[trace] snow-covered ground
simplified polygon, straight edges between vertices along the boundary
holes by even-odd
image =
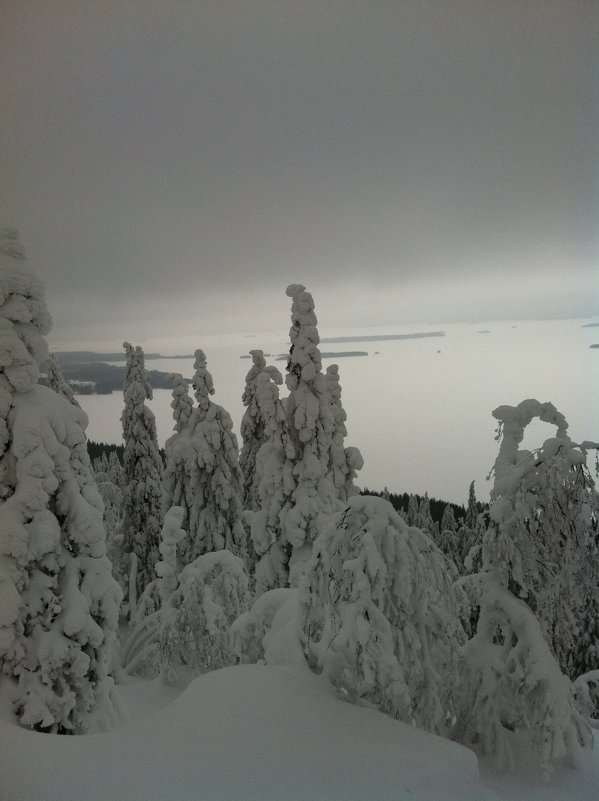
[[[523,763],[513,775],[496,774],[484,763],[479,770],[475,754],[461,746],[393,720],[376,710],[344,702],[323,678],[298,665],[273,666],[245,664],[205,674],[180,692],[157,681],[130,679],[121,687],[126,722],[116,731],[71,737],[37,734],[10,724],[5,710],[0,723],[0,797],[1,801],[187,801],[387,801],[595,801],[599,795],[599,760],[596,753],[585,756],[578,770],[559,767],[547,783]]]

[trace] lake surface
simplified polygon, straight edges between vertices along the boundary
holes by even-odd
[[[475,479],[477,498],[487,500],[491,484],[486,478],[498,452],[492,410],[502,404],[515,405],[528,397],[551,402],[567,417],[573,441],[599,440],[599,348],[591,349],[590,344],[599,343],[599,327],[582,327],[587,320],[551,320],[463,324],[391,326],[344,330],[319,327],[321,337],[357,337],[339,344],[321,344],[321,351],[367,351],[369,356],[323,359],[323,366],[338,362],[348,431],[347,444],[359,447],[366,461],[358,482],[370,488],[423,493],[461,503],[466,502],[469,482]],[[191,353],[195,346],[204,349],[216,389],[213,400],[226,408],[232,416],[237,434],[244,408],[240,399],[251,360],[239,357],[255,347],[275,356],[289,350],[286,332],[255,335],[197,336],[197,344],[184,341],[174,350],[172,337],[167,341],[171,353]],[[88,438],[98,441],[122,442],[120,418],[123,405],[122,392],[106,396],[78,396],[89,417]],[[154,390],[154,399],[147,403],[156,416],[159,442],[162,446],[173,430],[169,390]],[[148,360],[146,368],[193,376],[193,359]],[[537,448],[555,429],[537,422],[527,428],[524,446]],[[424,338],[369,340],[359,338],[442,331],[446,335]],[[284,373],[285,362],[266,358]],[[153,349],[161,351],[159,338],[152,339]],[[288,394],[283,385],[281,395]]]

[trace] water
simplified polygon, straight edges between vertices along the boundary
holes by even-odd
[[[496,456],[498,446],[494,439],[496,423],[490,412],[500,404],[516,404],[529,397],[551,402],[566,415],[572,440],[599,439],[599,350],[588,347],[599,340],[599,328],[582,328],[583,320],[561,320],[389,327],[342,330],[319,328],[321,336],[373,335],[445,330],[444,338],[321,344],[321,351],[364,350],[369,356],[322,360],[324,366],[335,361],[339,364],[343,403],[348,416],[346,444],[359,446],[366,462],[358,483],[369,488],[423,493],[462,503],[466,501],[469,482],[475,479],[478,499],[487,499],[491,484],[486,478]],[[238,335],[199,337],[197,345],[205,350],[216,391],[213,400],[228,409],[238,432],[243,410],[241,395],[251,361],[239,357],[253,347],[275,355],[289,350],[285,334],[265,333],[250,337]],[[78,399],[89,416],[88,438],[99,441],[121,442],[120,416],[123,404],[122,392],[106,396],[82,396]],[[150,406],[156,417],[160,445],[173,433],[169,390],[155,390]],[[193,359],[148,360],[146,368],[193,376]],[[527,429],[524,446],[535,447],[554,432],[547,424],[533,423]],[[173,352],[190,354],[193,348],[187,340]],[[285,362],[266,358],[284,373]],[[153,349],[161,351],[159,338],[153,340]],[[173,353],[172,338],[167,345]]]

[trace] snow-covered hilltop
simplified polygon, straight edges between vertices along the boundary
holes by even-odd
[[[245,383],[241,451],[228,412],[213,400],[215,387],[205,351],[195,350],[194,397],[180,374],[171,374],[174,431],[160,457],[143,350],[126,342],[123,424],[124,461],[104,455],[90,466],[85,439],[86,418],[53,360],[49,360],[48,388],[38,382],[50,325],[41,278],[29,265],[15,232],[7,231],[0,241],[0,708],[0,797],[9,799],[249,798],[494,799],[498,773],[479,777],[475,751],[488,771],[534,764],[538,776],[554,773],[567,798],[586,798],[583,782],[599,775],[589,756],[598,712],[599,644],[598,496],[585,457],[598,443],[571,441],[565,417],[551,404],[531,400],[495,409],[500,444],[490,508],[477,504],[473,482],[463,518],[449,505],[433,520],[428,494],[399,508],[387,490],[381,498],[361,493],[355,482],[364,461],[358,448],[348,445],[341,372],[335,364],[323,371],[314,299],[302,284],[290,284],[291,326],[285,377],[255,348]],[[526,426],[536,417],[555,427],[555,433],[534,452],[520,449]],[[584,780],[566,780],[564,763],[578,764]],[[58,737],[104,730],[102,737]]]

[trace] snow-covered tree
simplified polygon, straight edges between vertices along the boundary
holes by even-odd
[[[291,344],[286,379],[289,394],[285,403],[287,422],[286,455],[295,485],[281,513],[284,540],[290,548],[290,582],[294,586],[302,574],[311,552],[312,545],[316,537],[321,517],[333,512],[341,506],[335,488],[328,477],[335,420],[332,410],[328,383],[322,369],[317,322],[312,295],[300,283],[287,286],[287,295],[292,298],[290,338]]]
[[[289,457],[295,454],[289,447],[285,409],[279,399],[278,384],[269,373],[263,372],[256,378],[255,401],[264,424],[265,440],[256,457],[256,481],[258,489],[258,511],[245,513],[250,525],[253,548],[258,557],[255,573],[255,592],[257,596],[267,591],[288,586],[288,567],[290,547],[284,539],[281,515],[295,487],[293,475],[293,463]]]
[[[195,372],[193,383],[198,406],[194,408],[185,423],[181,417],[175,417],[176,431],[166,442],[167,467],[165,472],[163,509],[176,504],[184,509],[183,527],[188,533],[180,552],[182,564],[187,564],[203,554],[225,548],[245,560],[246,555],[246,537],[242,522],[241,491],[241,475],[239,467],[237,440],[233,432],[233,423],[227,411],[210,400],[214,390],[212,377],[208,370],[204,352],[198,349],[195,353]]]
[[[239,460],[243,484],[242,505],[245,510],[256,511],[260,505],[258,485],[258,479],[256,473],[256,457],[262,445],[266,442],[265,423],[256,396],[257,378],[266,371],[276,385],[282,385],[283,379],[279,370],[273,366],[267,366],[262,350],[250,350],[253,365],[247,374],[245,387],[242,397],[242,401],[246,409],[242,418],[240,430],[242,442]]]
[[[525,600],[538,617],[543,633],[563,672],[574,676],[574,650],[590,591],[588,561],[599,504],[593,481],[586,466],[587,449],[596,443],[575,444],[568,438],[566,418],[551,404],[530,399],[515,406],[501,406],[492,413],[499,422],[498,439],[502,440],[494,468],[495,481],[491,494],[490,525],[483,542],[483,557],[485,570],[495,570],[513,594]],[[540,449],[533,453],[519,449],[526,426],[536,417],[557,427],[555,436],[546,440]]]
[[[419,518],[419,505],[417,496],[414,494],[409,494],[408,506],[406,516],[406,520],[409,526],[417,526]]]
[[[468,499],[465,516],[461,518],[456,535],[455,564],[460,574],[476,572],[482,568],[482,547],[484,534],[486,527],[475,493],[474,480],[469,485]]]
[[[178,587],[163,607],[160,635],[160,665],[162,678],[168,682],[174,682],[185,676],[195,676],[237,663],[239,659],[234,649],[230,631],[232,623],[247,610],[249,602],[248,581],[242,561],[226,550],[203,554],[183,569],[179,576]]]
[[[106,724],[116,716],[111,670],[121,596],[106,555],[102,502],[94,482],[84,432],[88,422],[85,412],[51,389],[38,384],[39,367],[48,355],[44,336],[51,326],[40,275],[28,265],[14,230],[8,230],[0,238],[0,499],[0,668],[11,689],[16,714],[23,725],[40,730],[60,733],[85,731],[91,723]]]
[[[141,346],[134,347],[127,342],[123,343],[127,356],[124,385],[124,409],[122,414],[123,438],[125,443],[124,458],[125,485],[124,493],[123,549],[130,561],[130,580],[128,596],[129,612],[133,612],[137,599],[154,576],[154,568],[158,558],[158,546],[162,520],[161,509],[162,487],[162,465],[157,442],[156,426],[154,414],[145,404],[145,399],[152,399],[153,393],[144,364],[144,354]]]
[[[156,563],[157,578],[148,584],[138,602],[129,635],[125,643],[122,654],[123,667],[130,673],[141,672],[147,675],[156,675],[159,669],[159,644],[162,613],[169,599],[177,587],[181,564],[178,553],[187,534],[182,527],[185,514],[183,507],[173,506],[165,513],[159,549],[162,559]]]
[[[415,525],[430,536],[433,537],[438,530],[432,517],[430,506],[430,500],[427,492],[419,503],[418,514]]]
[[[69,402],[78,407],[81,407],[74,395],[73,390],[64,378],[54,354],[50,353],[47,360],[47,378],[48,386],[56,392],[64,396]]]
[[[444,508],[438,536],[435,536],[435,541],[450,562],[455,566],[457,549],[458,551],[457,528],[453,507],[448,503]]]
[[[123,509],[124,501],[122,487],[124,483],[122,476],[122,466],[120,470],[120,474],[115,472],[115,466],[104,453],[93,462],[93,471],[97,487],[103,502],[104,510],[104,524],[106,531],[107,553],[113,567],[113,573],[123,591],[127,589],[127,574],[119,571],[123,564]],[[118,460],[114,451],[111,455]]]
[[[175,423],[174,430],[178,432],[182,431],[186,426],[190,419],[193,411],[193,402],[189,393],[189,385],[182,375],[177,373],[174,373],[169,376],[173,384],[171,407],[173,410],[173,416]]]
[[[305,654],[311,666],[324,673],[353,700],[364,699],[391,716],[435,732],[445,732],[454,708],[454,697],[458,675],[459,645],[466,639],[459,621],[446,560],[430,538],[419,529],[408,527],[388,502],[373,496],[355,496],[349,499],[346,510],[333,517],[315,543],[311,560],[300,590]]]
[[[362,468],[364,463],[360,451],[355,447],[345,447],[344,443],[347,432],[345,424],[347,416],[342,404],[338,365],[334,364],[327,367],[326,375],[334,424],[329,461],[328,477],[335,488],[338,498],[344,502],[351,496],[359,493],[359,488],[353,483],[358,471]]]
[[[550,771],[552,763],[566,756],[574,758],[580,746],[591,747],[592,735],[576,706],[574,688],[562,673],[545,640],[538,621],[525,603],[514,597],[493,575],[479,576],[482,584],[481,610],[476,634],[464,647],[463,679],[454,738],[481,753],[492,755],[499,769],[513,766],[515,748],[522,748],[522,743],[515,735],[525,735],[543,771]]]

